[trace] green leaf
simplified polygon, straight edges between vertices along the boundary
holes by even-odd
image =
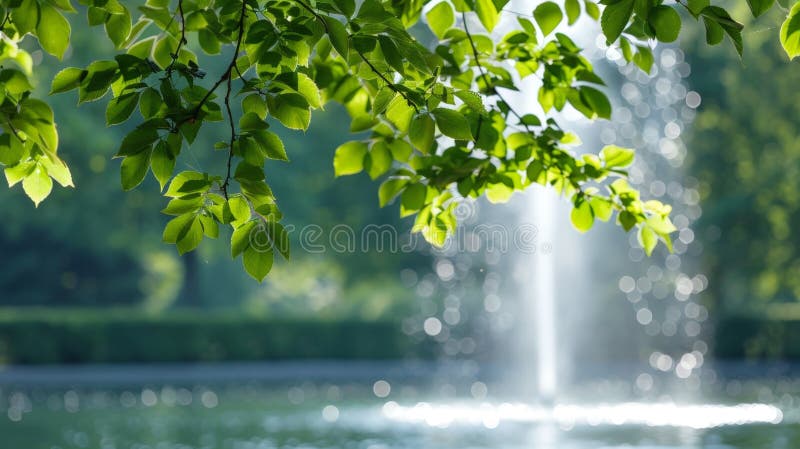
[[[205,193],[211,188],[212,181],[207,174],[189,171],[184,171],[175,176],[170,183],[166,193],[164,195],[172,198],[185,196],[196,193]]]
[[[71,31],[70,24],[58,10],[46,3],[40,4],[40,12],[39,21],[36,27],[36,34],[42,49],[61,60],[69,44],[70,33]]]
[[[723,27],[723,28],[733,44],[737,52],[741,58],[743,54],[743,41],[741,31],[730,27]]]
[[[441,1],[426,14],[427,23],[435,35],[441,40],[443,40],[445,32],[453,26],[455,22],[455,17],[452,6],[446,1]]]
[[[364,158],[368,149],[366,142],[356,141],[350,141],[343,144],[336,149],[333,162],[335,177],[360,173],[363,169]]]
[[[24,0],[16,7],[10,8],[11,19],[17,30],[23,35],[29,32],[33,32],[39,22],[39,5],[37,0]]]
[[[130,156],[124,158],[121,165],[121,182],[123,190],[127,191],[132,189],[139,185],[143,180],[148,170],[150,163],[151,151],[145,151],[140,153]]]
[[[488,201],[494,204],[500,204],[508,202],[511,198],[514,192],[513,188],[501,182],[497,182],[489,185],[486,190],[486,196]]]
[[[121,49],[126,42],[131,31],[131,16],[129,11],[125,6],[120,4],[121,8],[119,12],[115,14],[110,14],[105,23],[105,29],[107,34],[117,49]]]
[[[391,101],[394,99],[397,94],[388,86],[382,86],[378,91],[375,96],[373,100],[372,109],[372,114],[377,115],[383,113],[387,108]]]
[[[250,112],[254,113],[263,120],[266,119],[267,113],[267,105],[261,95],[257,94],[252,94],[242,99],[242,111],[246,113]]]
[[[242,197],[232,197],[227,201],[226,206],[232,216],[231,222],[236,223],[245,223],[252,218],[252,214],[249,203]]]
[[[298,73],[298,91],[306,100],[311,108],[317,109],[322,106],[322,101],[319,89],[314,81],[306,75],[302,73]]]
[[[138,154],[150,148],[153,143],[158,139],[158,134],[156,128],[149,126],[141,126],[135,129],[124,137],[116,156],[129,156]]]
[[[15,69],[8,69],[0,71],[0,85],[4,88],[6,92],[17,95],[33,90],[33,87],[27,77],[21,72]]]
[[[644,46],[637,46],[638,52],[634,55],[633,60],[636,65],[643,71],[646,73],[649,73],[654,63],[654,59],[651,48]]]
[[[687,0],[687,5],[689,10],[692,15],[696,18],[700,15],[701,11],[710,5],[710,0]]]
[[[165,141],[159,141],[154,148],[151,159],[151,168],[154,175],[158,181],[162,192],[172,175],[176,162],[176,158],[169,149]]]
[[[192,213],[185,213],[170,220],[165,227],[162,237],[163,241],[166,243],[176,244],[179,240],[183,239],[194,221],[195,215]]]
[[[457,140],[472,140],[473,138],[470,129],[469,123],[465,117],[460,113],[454,110],[445,108],[437,108],[431,111],[442,134]]]
[[[630,212],[626,210],[622,210],[618,215],[618,220],[625,230],[628,231],[634,227],[637,222],[637,218]]]
[[[78,88],[81,83],[88,73],[88,71],[73,67],[68,67],[57,73],[52,81],[50,95],[54,94],[66,92],[70,90]]]
[[[198,195],[197,196],[186,198],[177,198],[170,200],[166,208],[161,211],[163,214],[177,216],[196,212],[204,205],[204,196]]]
[[[355,12],[355,0],[333,0],[335,6],[342,14],[348,18],[352,17]]]
[[[425,113],[416,116],[411,122],[409,130],[409,139],[413,145],[423,153],[427,154],[434,148],[435,138],[435,123],[429,114]]]
[[[568,24],[573,25],[577,21],[580,16],[581,11],[580,4],[578,0],[565,0],[565,8],[566,14],[568,18]]]
[[[266,222],[266,228],[272,243],[273,248],[278,250],[279,253],[288,261],[290,257],[290,245],[288,232],[282,224],[275,222]]]
[[[387,143],[394,159],[401,162],[408,162],[410,158],[413,153],[413,149],[411,145],[404,140],[396,139]]]
[[[336,19],[330,18],[325,18],[324,21],[326,25],[326,29],[332,45],[339,55],[346,59],[349,51],[349,35],[344,25]]]
[[[12,166],[5,167],[4,171],[9,187],[12,187],[21,181],[31,173],[38,165],[33,161],[24,161]]]
[[[724,35],[724,28],[715,21],[707,17],[703,17],[703,22],[706,29],[706,42],[710,45],[716,45],[723,41]]]
[[[257,225],[257,221],[253,220],[250,220],[235,228],[232,234],[231,241],[231,254],[233,258],[237,257],[240,254],[250,245],[251,234]],[[247,213],[249,218],[249,207]]]
[[[141,96],[139,104],[140,112],[145,119],[149,119],[157,114],[163,103],[160,93],[155,89],[151,87],[148,87],[141,92]]]
[[[388,171],[391,166],[393,160],[391,152],[386,144],[382,142],[378,142],[372,146],[370,150],[365,157],[364,162],[364,167],[372,180],[376,179]]]
[[[652,253],[657,243],[658,239],[656,233],[648,226],[644,225],[640,227],[639,232],[637,236],[639,242],[649,257]]]
[[[381,184],[378,193],[380,207],[383,207],[399,194],[402,189],[408,184],[408,180],[399,178],[390,178]]]
[[[217,37],[212,32],[207,29],[202,29],[198,31],[198,42],[203,51],[210,55],[215,55],[220,53],[221,47],[221,43]]]
[[[780,30],[780,40],[783,47],[789,58],[792,59],[800,55],[800,2],[794,4],[787,17],[783,23]]]
[[[91,63],[87,68],[88,73],[85,80],[81,84],[79,88],[79,103],[96,100],[104,96],[111,86],[114,81],[119,77],[119,67],[117,61],[105,60],[98,60]]]
[[[153,52],[152,56],[157,65],[163,69],[169,66],[172,61],[172,54],[178,46],[178,40],[167,34],[157,40]]]
[[[136,42],[129,46],[127,50],[127,54],[138,57],[143,59],[152,57],[151,56],[153,45],[157,36],[152,36],[140,40]]]
[[[405,99],[398,95],[388,105],[386,112],[386,118],[402,132],[408,132],[411,120],[415,112],[413,108],[409,105]]]
[[[303,96],[299,94],[290,93],[288,94],[282,94],[275,97],[271,97],[268,102],[270,114],[281,122],[286,128],[300,130],[306,130],[310,123],[311,113],[310,115],[309,104]]]
[[[570,214],[570,218],[573,225],[579,232],[585,232],[592,228],[594,220],[594,214],[590,203],[584,199],[581,199],[578,205],[574,206]]]
[[[256,167],[259,167],[263,165],[265,161],[265,155],[259,144],[250,136],[244,134],[235,145],[234,149],[238,148],[237,153],[249,164]]]
[[[651,228],[654,231],[659,234],[667,235],[678,230],[675,226],[671,221],[668,216],[653,215],[648,217],[646,221],[647,226]]]
[[[466,90],[455,91],[455,96],[464,102],[469,108],[478,113],[483,115],[488,114],[484,104],[483,99],[480,95],[474,92]]]
[[[623,168],[628,166],[634,161],[634,151],[630,149],[624,148],[614,145],[608,145],[601,150],[600,155],[603,159],[607,168]]]
[[[713,6],[707,6],[701,13],[705,21],[707,19],[714,21],[721,27],[731,40],[738,54],[741,58],[743,51],[743,45],[741,31],[743,29],[743,25],[733,20],[727,11],[721,7]],[[708,34],[709,29],[707,24],[707,41],[710,38]]]
[[[133,92],[125,93],[111,100],[108,104],[106,110],[106,124],[109,126],[121,123],[127,120],[136,108],[139,102],[140,94],[137,90]]]
[[[594,196],[589,199],[590,204],[595,217],[596,218],[602,221],[608,221],[612,215],[613,211],[613,206],[610,200],[598,196]]]
[[[660,42],[673,42],[678,38],[681,27],[681,20],[679,15],[675,9],[668,6],[660,5],[649,10],[648,21],[655,31],[656,37]]]
[[[272,247],[264,248],[254,248],[253,246],[249,246],[244,250],[243,257],[243,264],[247,273],[255,279],[260,282],[264,279],[272,268],[274,256]]]
[[[51,193],[53,183],[51,178],[43,167],[37,164],[33,171],[24,178],[22,182],[23,189],[26,194],[34,203],[36,207]]]
[[[193,216],[186,227],[182,237],[176,242],[176,246],[180,255],[185,254],[195,249],[201,243],[204,234],[202,225],[197,216]]]
[[[603,11],[601,17],[601,28],[609,44],[617,40],[627,25],[633,12],[634,0],[622,0],[615,3],[607,5]]]
[[[25,155],[26,157],[26,152],[22,142],[13,134],[5,133],[0,135],[0,164],[8,167],[18,164]]]
[[[612,108],[608,99],[604,93],[594,88],[587,86],[582,86],[580,89],[580,97],[594,112],[599,118],[609,119],[611,118]]]
[[[234,178],[239,181],[254,181],[256,182],[265,180],[265,174],[262,167],[259,165],[252,165],[246,160],[239,163],[235,171]]]
[[[76,12],[75,8],[71,5],[71,0],[51,0],[51,3],[57,8],[63,11],[72,13]]]
[[[597,3],[593,0],[584,0],[584,5],[587,15],[596,21],[600,18],[601,14]]]
[[[271,159],[285,161],[289,160],[283,143],[278,135],[270,131],[262,131],[253,133],[253,137],[260,146],[266,156]]]
[[[427,193],[427,188],[424,184],[417,183],[408,185],[401,195],[401,216],[407,216],[419,210],[424,206]]]
[[[486,29],[487,31],[491,32],[499,21],[499,13],[494,3],[490,0],[475,0],[475,11],[480,21]]]
[[[71,172],[65,163],[59,159],[51,160],[49,156],[41,156],[39,160],[40,165],[47,171],[48,175],[56,181],[63,187],[74,187]]]
[[[244,132],[255,131],[267,129],[269,125],[255,112],[244,112],[244,114],[240,117],[239,124],[240,129]]]
[[[215,239],[219,237],[219,227],[216,221],[211,216],[207,215],[198,215],[199,220],[202,227],[203,234],[207,237]]]
[[[754,17],[758,17],[768,11],[774,4],[775,0],[746,0],[751,10]]]
[[[562,20],[563,16],[561,9],[555,2],[548,1],[538,5],[534,10],[533,13],[534,18],[541,29],[542,33],[546,36],[554,30]]]
[[[386,36],[379,36],[378,40],[380,44],[381,52],[383,53],[384,59],[394,70],[401,74],[405,74],[405,67],[403,58],[394,40]]]

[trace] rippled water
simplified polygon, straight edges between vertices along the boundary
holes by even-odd
[[[34,386],[18,387],[0,384],[0,448],[200,449],[337,448],[370,449],[395,448],[433,449],[492,448],[714,448],[779,448],[793,449],[800,446],[800,379],[784,377],[771,380],[731,381],[708,394],[703,401],[681,400],[662,394],[653,397],[610,401],[606,384],[603,401],[592,402],[593,391],[602,391],[600,384],[587,384],[579,395],[549,405],[526,403],[511,393],[480,382],[461,384],[399,380],[276,381],[255,383],[172,384],[151,384],[118,388]]]

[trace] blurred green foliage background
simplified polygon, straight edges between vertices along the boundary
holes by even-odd
[[[349,356],[333,348],[353,347],[351,356],[377,356],[374,348],[352,343],[371,338],[387,343],[385,356],[431,353],[426,349],[410,350],[402,340],[399,321],[417,308],[415,293],[401,282],[401,269],[430,272],[434,259],[428,251],[393,253],[370,251],[309,253],[296,249],[290,262],[278,262],[263,285],[252,281],[229,255],[225,242],[204,242],[199,251],[180,258],[173,247],[159,243],[167,216],[158,213],[165,204],[151,178],[133,192],[123,193],[119,186],[119,161],[110,159],[125,130],[104,127],[104,101],[76,108],[74,94],[51,97],[62,140],[61,153],[72,169],[77,189],[57,189],[37,210],[19,189],[0,189],[6,219],[0,221],[0,362],[69,362],[143,360],[135,350],[109,355],[108,348],[140,347],[126,343],[138,332],[154,352],[153,360],[253,359],[334,355]],[[788,62],[772,29],[762,33],[757,22],[745,39],[745,58],[741,62],[729,48],[711,47],[685,33],[683,47],[693,70],[687,85],[702,95],[702,103],[686,140],[689,155],[684,170],[699,181],[703,215],[694,230],[704,249],[700,266],[711,282],[702,299],[716,321],[718,354],[727,357],[755,356],[798,357],[791,342],[800,339],[800,252],[794,232],[800,225],[800,144],[798,136],[800,65]],[[316,117],[308,133],[282,132],[291,163],[270,162],[265,170],[286,217],[285,222],[299,229],[312,223],[327,231],[341,223],[359,231],[368,225],[390,224],[403,231],[410,228],[393,207],[378,209],[377,186],[365,176],[333,178],[332,151],[349,137],[344,112],[331,105]],[[85,66],[91,54],[111,53],[110,44],[94,30],[76,27],[65,65]],[[200,136],[180,168],[201,170],[223,160],[213,150],[214,135]],[[44,96],[47,82],[61,65],[46,55],[35,73]],[[278,345],[243,344],[261,332],[285,343]],[[220,341],[243,347],[240,352],[214,352],[210,348]],[[313,329],[328,344],[310,347],[306,338]],[[161,348],[158,341],[186,341],[184,346]],[[67,343],[46,345],[47,350],[35,350],[46,340]],[[776,19],[769,16],[758,21],[769,24]],[[77,347],[95,348],[75,354]],[[293,249],[300,248],[294,232]],[[129,330],[117,335],[113,327]]]
[[[796,231],[800,225],[800,104],[796,89],[800,82],[800,63],[788,61],[775,35],[774,24],[779,22],[782,13],[776,10],[750,24],[744,38],[746,55],[740,62],[728,52],[708,48],[701,39],[684,39],[687,58],[692,67],[691,88],[702,95],[702,104],[688,136],[688,172],[699,180],[703,216],[695,225],[695,232],[704,248],[701,266],[710,280],[706,298],[713,316],[722,321],[717,337],[720,349],[732,351],[727,340],[739,338],[746,342],[744,352],[782,357],[787,349],[786,329],[797,329],[796,320],[800,319],[800,252]]]
[[[244,308],[258,315],[314,315],[319,317],[342,316],[375,319],[392,316],[409,298],[399,286],[399,267],[427,263],[425,254],[379,254],[375,252],[340,253],[329,251],[316,255],[297,250],[291,263],[279,264],[264,286],[247,280],[238,262],[230,261],[226,244],[205,244],[198,253],[179,258],[174,248],[161,244],[161,234],[168,217],[158,212],[166,205],[158,193],[158,184],[152,179],[128,195],[119,188],[119,161],[110,159],[125,131],[122,127],[105,128],[102,118],[105,104],[102,100],[76,108],[74,95],[58,95],[51,97],[59,124],[63,151],[74,172],[77,189],[61,189],[37,210],[17,190],[0,190],[0,199],[11,212],[0,226],[0,247],[7,262],[0,276],[0,306],[77,306],[110,307],[125,305],[158,311],[177,306]],[[334,148],[348,138],[347,121],[337,119],[345,112],[330,104],[330,109],[319,114],[309,132],[283,132],[282,137],[291,152],[292,163],[271,162],[265,169],[286,216],[286,222],[296,227],[294,247],[301,228],[312,223],[327,231],[342,223],[358,231],[368,224],[392,224],[403,230],[411,226],[398,220],[396,210],[378,208],[376,189],[365,176],[335,180],[331,163]],[[85,67],[91,54],[112,54],[109,42],[94,30],[83,28],[75,29],[71,53],[65,58],[64,65]],[[184,169],[201,169],[224,160],[213,149],[212,141],[221,140],[209,135],[200,137],[184,160]],[[37,70],[41,95],[46,95],[47,82],[61,66],[47,56]]]

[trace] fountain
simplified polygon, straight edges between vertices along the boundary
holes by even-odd
[[[171,380],[137,378],[118,388],[80,388],[80,371],[66,391],[16,388],[8,379],[0,391],[0,435],[12,435],[13,447],[35,447],[47,428],[61,447],[226,447],[246,449],[286,447],[382,449],[491,447],[501,449],[528,447],[569,449],[607,447],[654,448],[792,448],[800,436],[800,381],[752,382],[702,391],[700,383],[707,346],[698,336],[706,311],[691,298],[705,287],[706,279],[687,275],[678,255],[690,251],[692,233],[682,231],[675,244],[676,254],[666,257],[664,269],[633,245],[629,250],[620,230],[600,225],[585,240],[568,225],[569,203],[552,190],[534,186],[510,204],[517,219],[536,228],[534,245],[511,257],[481,253],[469,238],[466,251],[439,254],[435,270],[407,284],[419,294],[420,313],[404,320],[404,330],[419,341],[431,339],[442,344],[443,355],[462,360],[467,370],[450,371],[431,382],[423,366],[418,373],[405,365],[341,363],[313,364],[304,371],[292,366],[253,366],[254,371],[276,373],[270,384],[242,381],[229,366],[217,368],[219,377],[197,378],[189,385],[184,371]],[[683,126],[675,117],[690,120],[692,113],[679,104],[687,94],[678,77],[662,72],[656,80],[631,70],[623,74],[619,127],[605,122],[583,134],[586,149],[596,152],[602,144],[615,143],[639,148],[637,165],[631,170],[633,182],[650,194],[678,203],[676,225],[684,231],[699,214],[696,204],[681,203],[685,190],[659,184],[653,177],[679,165],[680,145],[672,135]],[[606,365],[576,382],[572,378],[598,360],[611,360],[609,347],[630,356],[633,364],[616,367],[613,374]],[[485,375],[480,365],[515,343],[517,347],[503,369],[515,378]],[[652,91],[668,91],[682,98],[662,105]],[[627,380],[622,389],[603,391],[613,376]],[[679,62],[674,53],[658,60],[662,70]],[[513,286],[500,290],[503,273],[513,272]],[[521,110],[529,106],[520,95],[508,98]],[[513,9],[530,12],[529,2],[521,1]],[[494,336],[501,341],[493,347],[479,347]],[[592,51],[597,58],[608,56],[602,45]],[[471,218],[475,211],[466,206],[460,218]],[[525,92],[535,92],[535,82],[526,81]],[[688,391],[688,397],[678,401],[674,391]],[[234,386],[219,388],[223,376]],[[504,212],[491,205],[494,219]],[[650,112],[658,110],[662,116],[651,121]],[[589,387],[578,385],[589,377]],[[600,322],[611,315],[617,321]]]
[[[555,259],[557,252],[550,251],[550,254],[541,254],[534,264],[534,286],[530,291],[534,296],[532,300],[535,305],[535,316],[533,321],[536,332],[536,350],[537,355],[536,364],[538,392],[540,400],[550,402],[554,400],[557,392],[557,373],[556,320]],[[554,204],[557,199],[552,192],[538,189],[533,196],[534,206],[533,223],[538,226],[539,236],[543,239],[551,238],[554,234],[557,209]],[[540,245],[539,251],[544,253],[544,245]]]

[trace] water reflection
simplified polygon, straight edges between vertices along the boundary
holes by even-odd
[[[576,396],[566,397],[552,406],[519,402],[519,394],[490,379],[444,372],[438,381],[402,379],[395,376],[374,376],[370,380],[312,381],[297,377],[281,382],[214,383],[193,385],[157,384],[100,389],[92,387],[70,388],[0,385],[0,431],[2,448],[205,449],[351,448],[356,449],[456,449],[486,447],[505,449],[688,448],[740,449],[765,448],[791,449],[800,436],[800,378],[777,375],[770,379],[720,377],[706,383],[715,387],[703,393],[704,402],[687,402],[660,389],[658,374],[643,373],[632,383],[604,380],[575,387]],[[747,369],[739,366],[716,370],[722,373]],[[659,375],[671,378],[674,367]]]
[[[452,425],[482,425],[487,428],[496,428],[501,422],[552,423],[563,429],[571,429],[575,426],[585,425],[594,426],[613,426],[686,427],[696,429],[704,429],[722,426],[753,424],[780,424],[784,418],[782,411],[777,407],[767,404],[707,405],[680,405],[673,403],[648,403],[634,402],[614,404],[579,405],[557,405],[552,408],[518,403],[502,403],[498,404],[484,403],[477,405],[466,403],[447,403],[435,404],[420,402],[413,406],[402,406],[390,400],[383,407],[383,414],[388,419],[402,422],[423,424],[434,427],[446,428]]]

